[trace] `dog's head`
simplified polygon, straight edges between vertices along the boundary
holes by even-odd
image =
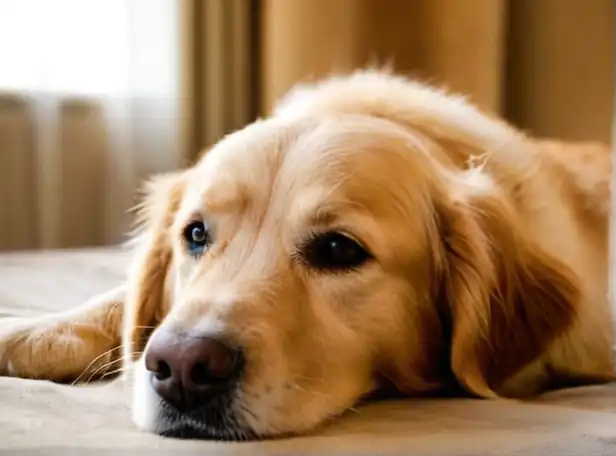
[[[571,323],[578,295],[572,273],[533,245],[501,187],[481,170],[463,171],[455,166],[455,153],[445,149],[470,147],[457,130],[456,112],[419,121],[394,115],[415,103],[404,92],[384,102],[385,91],[371,85],[365,98],[378,100],[369,113],[359,101],[363,93],[355,89],[333,108],[313,103],[314,110],[262,120],[220,141],[193,168],[153,181],[142,209],[144,231],[138,236],[135,269],[131,272],[125,336],[127,355],[144,352],[136,366],[134,416],[140,427],[163,434],[239,439],[303,432],[350,408],[361,397],[387,383],[408,394],[424,394],[457,383],[478,396],[495,396],[507,379],[535,359]],[[431,102],[446,113],[460,105],[439,94]],[[383,88],[405,83],[382,77]],[[330,101],[342,93],[335,90],[320,99]],[[375,108],[386,106],[393,114],[385,116]]]

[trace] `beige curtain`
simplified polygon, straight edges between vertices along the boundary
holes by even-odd
[[[119,243],[127,226],[127,209],[133,205],[133,195],[140,179],[149,174],[177,166],[186,152],[180,134],[183,124],[179,54],[179,10],[174,0],[53,0],[21,0],[17,2],[0,2],[0,164],[0,248],[52,248]]]
[[[612,315],[616,315],[616,294],[614,288],[616,284],[616,199],[612,195],[611,204],[611,212],[609,236],[610,244],[610,257],[609,266],[610,264],[609,297],[612,311]],[[614,90],[612,101],[613,116],[612,117],[612,131],[611,135],[612,143],[612,150],[611,195],[616,191],[616,174],[614,171],[614,163],[616,159],[616,90]],[[613,58],[612,67],[616,71],[616,27],[612,31],[612,54]],[[612,334],[616,334],[616,318],[612,318]],[[616,8],[612,10],[612,24],[616,23]],[[613,76],[613,85],[616,86],[616,73]],[[616,346],[613,345],[613,354],[616,354]]]
[[[520,127],[534,133],[565,138],[609,140],[612,108],[611,0],[86,0],[0,0],[0,249],[76,247],[117,243],[124,238],[136,189],[146,176],[183,166],[220,137],[269,112],[275,100],[296,82],[369,65],[389,65],[398,71],[463,92],[485,109],[503,115]]]
[[[225,134],[242,127],[253,120],[258,112],[259,55],[258,50],[259,34],[259,3],[251,0],[193,0],[191,23],[193,31],[192,37],[192,68],[190,72],[193,78],[192,103],[192,111],[195,128],[193,132],[193,150],[198,151],[211,145]]]
[[[263,90],[262,111],[267,112],[277,98],[296,82],[368,65],[392,65],[396,71],[449,87],[466,94],[483,108],[505,116],[520,127],[537,134],[567,138],[609,140],[612,106],[611,0],[603,0],[264,0],[262,16]]]
[[[62,248],[114,244],[122,241],[131,221],[127,210],[135,204],[135,193],[142,180],[153,174],[175,169],[190,162],[199,150],[253,119],[256,109],[254,79],[249,72],[254,65],[255,3],[241,0],[0,0],[0,249]]]

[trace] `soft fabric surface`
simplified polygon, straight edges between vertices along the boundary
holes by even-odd
[[[344,455],[359,454],[416,455],[607,455],[616,454],[616,384],[566,390],[547,394],[531,403],[473,400],[408,400],[362,406],[310,436],[250,443],[226,443],[164,439],[138,431],[130,420],[129,395],[122,381],[78,387],[0,377],[0,448],[11,449],[11,455],[18,449],[40,449],[62,454],[68,448],[109,449],[138,449],[185,450],[180,454],[208,454],[220,456],[231,454],[311,454]],[[16,254],[0,254],[0,316],[40,314],[77,305],[90,296],[118,284],[123,278],[126,261],[126,253],[110,250]]]

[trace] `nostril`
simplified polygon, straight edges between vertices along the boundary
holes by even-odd
[[[212,379],[209,371],[208,362],[200,362],[194,365],[190,373],[190,378],[193,383],[198,386],[202,386],[211,384],[213,379]]]
[[[216,343],[208,343],[207,348],[200,353],[201,359],[191,366],[187,372],[190,383],[196,387],[205,387],[222,385],[229,382],[234,379],[237,373],[240,362],[240,353],[224,345]]]
[[[168,363],[163,360],[160,360],[156,362],[155,370],[153,372],[154,377],[159,381],[163,381],[168,379],[171,377],[172,373],[171,369]]]

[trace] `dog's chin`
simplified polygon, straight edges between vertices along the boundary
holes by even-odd
[[[215,418],[210,415],[207,419],[199,417],[198,414],[190,415],[183,414],[176,411],[165,410],[161,410],[159,418],[159,424],[155,432],[159,435],[166,437],[185,439],[195,439],[229,441],[245,441],[258,439],[257,435],[243,424],[231,414],[221,413]]]
[[[246,423],[241,417],[234,414],[231,396],[221,396],[215,398],[206,406],[189,411],[181,411],[158,399],[152,411],[155,415],[149,419],[149,425],[144,427],[144,429],[162,436],[187,439],[200,439],[213,440],[236,441],[257,440],[258,436]]]

